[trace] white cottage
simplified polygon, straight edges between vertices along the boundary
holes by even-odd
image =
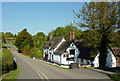
[[[68,66],[72,63],[78,63],[78,59],[79,53],[80,53],[78,49],[72,40],[73,38],[74,40],[74,35],[73,37],[74,32],[71,32],[73,33],[71,38],[70,36],[70,40],[72,41],[68,41],[64,38],[66,37],[61,36],[63,37],[56,37],[52,38],[51,36],[53,35],[50,35],[50,40],[46,42],[45,47],[44,45],[43,55],[44,53],[43,58],[47,60],[58,64],[62,66],[63,65],[64,66]]]
[[[58,37],[56,37],[52,38],[52,32],[50,35],[50,39],[45,43],[43,53],[43,57],[44,59],[57,64],[63,66],[68,66],[72,63],[79,63],[77,64],[85,66],[87,65],[97,67],[95,68],[99,67],[99,52],[96,56],[92,56],[91,53],[91,51],[94,51],[94,49],[90,47],[84,47],[81,43],[82,40],[74,40],[75,37],[74,32],[70,32],[70,41],[67,41],[64,36]],[[108,52],[106,60],[106,66],[110,68],[115,67],[116,67],[116,59],[117,59],[111,48],[109,46],[108,51]]]
[[[106,61],[106,67],[107,67],[111,68],[116,67],[116,58],[115,54],[114,54],[112,49],[109,47],[108,46],[108,51]],[[96,68],[99,67],[99,55],[101,54],[98,53],[93,62],[95,68],[96,66]]]
[[[79,64],[84,66],[85,65],[90,65],[96,68],[99,67],[99,53],[95,55],[97,56],[92,55],[91,52],[95,50],[91,47],[87,47],[81,46],[83,45],[79,42],[81,41],[77,42],[76,43],[76,44],[79,49],[80,53],[78,57],[80,61],[79,63],[81,63]],[[116,67],[116,60],[119,58],[116,58],[116,54],[114,53],[114,49],[113,51],[110,47],[108,47],[108,51],[106,61],[106,67],[112,68]]]

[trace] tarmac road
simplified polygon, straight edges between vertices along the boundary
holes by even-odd
[[[20,74],[18,78],[19,79],[110,79],[107,75],[103,74],[97,72],[82,68],[74,69],[63,69],[50,65],[34,59],[28,57],[21,54],[17,53],[17,51],[12,51],[14,57],[17,58],[17,62],[20,69]]]

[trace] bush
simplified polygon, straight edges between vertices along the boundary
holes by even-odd
[[[9,73],[10,69],[8,63],[5,70],[6,70],[6,73]]]
[[[17,68],[17,64],[14,60],[13,62],[13,70],[16,70]]]
[[[2,56],[2,65],[5,66],[8,64],[9,65],[10,65],[14,62],[13,61],[14,56],[13,58],[12,54],[9,49],[3,49]]]
[[[37,48],[35,47],[31,49],[30,55],[31,59],[33,57],[43,57],[42,51],[41,51]]]
[[[6,46],[2,46],[2,48],[6,48],[7,50],[7,47]]]
[[[118,74],[113,74],[111,79],[116,81],[120,81],[120,73],[116,73]]]
[[[20,49],[24,51],[22,53],[25,55],[27,55],[31,52],[30,51],[29,45],[28,45],[24,47],[24,50],[22,49]]]
[[[4,47],[2,54],[2,74],[10,72],[12,70],[16,70],[14,69],[18,66],[14,63],[13,57],[14,58],[12,55],[12,54],[9,49],[5,49]]]

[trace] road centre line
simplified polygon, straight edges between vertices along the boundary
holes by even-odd
[[[26,61],[23,58],[19,58],[26,62],[28,64],[35,70],[35,72],[37,72],[38,75],[39,75],[39,76],[44,81],[44,78],[46,79],[49,79],[46,77],[45,74],[38,70],[37,68],[35,68],[32,64]],[[43,75],[41,76],[41,75]],[[42,76],[44,76],[42,77]],[[43,78],[43,77],[45,77]],[[22,56],[22,55],[21,55]]]

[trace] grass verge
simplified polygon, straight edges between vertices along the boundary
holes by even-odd
[[[117,74],[113,74],[111,77],[112,80],[116,81],[120,81],[120,73],[115,73]]]
[[[3,75],[2,80],[3,81],[5,81],[7,79],[12,79],[8,81],[16,81],[17,77],[18,79],[19,72],[19,68],[17,64],[17,69],[8,73]]]

